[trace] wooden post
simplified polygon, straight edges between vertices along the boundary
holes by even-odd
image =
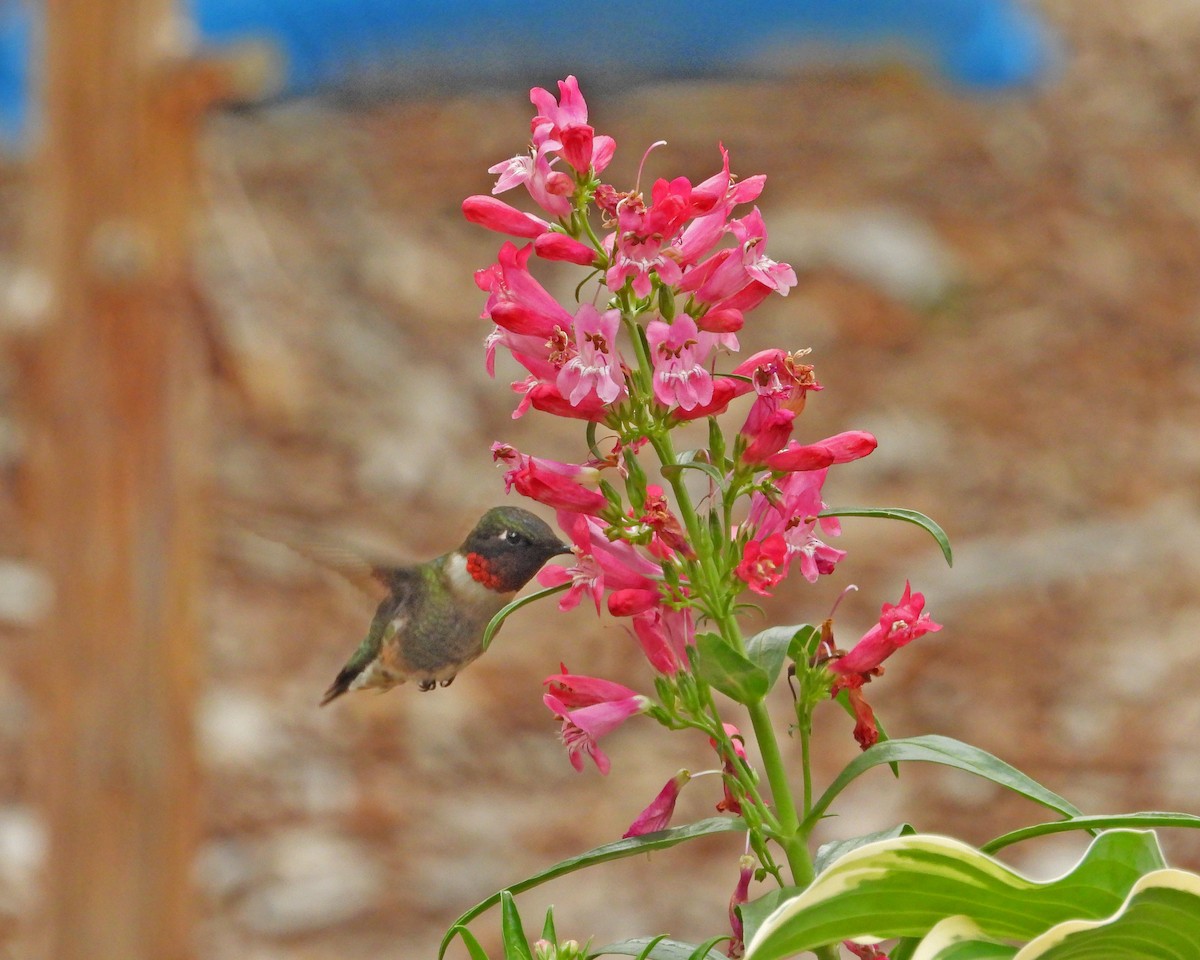
[[[173,38],[179,36],[170,0],[47,0],[42,81],[43,140],[33,168],[39,190],[31,224],[34,256],[50,291],[48,315],[30,354],[28,396],[32,423],[28,478],[36,548],[55,589],[54,607],[34,650],[41,742],[38,758],[50,836],[46,920],[54,960],[182,960],[192,955],[190,877],[197,826],[197,779],[192,730],[201,590],[207,552],[203,490],[206,455],[207,368],[189,281],[188,240],[193,201],[194,127],[205,98]]]

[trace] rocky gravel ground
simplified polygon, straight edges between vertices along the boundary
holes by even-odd
[[[945,627],[892,660],[871,698],[894,736],[940,731],[989,749],[1090,811],[1200,810],[1200,72],[1200,10],[1190,3],[1045,0],[1044,9],[1068,41],[1062,71],[1038,91],[970,100],[902,72],[792,77],[772,83],[663,85],[592,100],[592,122],[618,140],[613,182],[631,182],[648,143],[668,141],[648,162],[649,174],[708,176],[724,141],[737,173],[769,175],[762,201],[773,255],[798,267],[799,289],[761,309],[742,335],[745,349],[810,347],[825,390],[811,399],[801,429],[810,438],[859,427],[880,437],[878,453],[837,473],[825,490],[830,502],[912,506],[939,519],[955,542],[956,566],[947,571],[928,537],[908,525],[846,520],[843,567],[816,587],[789,582],[766,607],[771,620],[818,620],[849,581],[863,588],[839,611],[844,635],[855,636],[911,577]],[[617,837],[674,770],[708,763],[706,744],[680,736],[616,734],[609,777],[570,770],[538,689],[558,663],[645,687],[649,672],[623,628],[582,608],[564,616],[542,607],[517,614],[491,652],[447,690],[351,696],[322,711],[315,702],[361,634],[372,606],[345,584],[234,519],[248,514],[402,557],[431,555],[458,541],[476,515],[505,495],[487,452],[493,438],[566,461],[581,455],[582,430],[538,416],[512,422],[506,371],[493,382],[482,368],[480,300],[470,272],[490,261],[497,240],[461,222],[460,198],[489,188],[485,168],[519,149],[530,111],[521,94],[345,107],[308,102],[215,117],[202,146],[206,206],[198,270],[237,375],[219,385],[213,471],[219,526],[198,734],[206,779],[204,839],[196,871],[203,908],[198,954],[206,960],[335,960],[429,957],[452,918],[481,897],[560,858]],[[43,833],[29,791],[33,604],[16,499],[0,492],[0,610],[6,642],[0,648],[0,942],[14,960],[31,957]],[[722,838],[599,869],[582,884],[556,883],[523,899],[531,916],[553,901],[561,932],[602,940],[659,931],[694,940],[721,931],[740,850]],[[881,770],[845,795],[827,838],[902,822],[979,841],[1039,816],[1038,810],[958,773],[911,767],[896,784]],[[820,719],[820,776],[830,777],[856,754],[847,719],[831,706]],[[1066,841],[1013,851],[1028,869],[1057,871],[1079,847]],[[0,464],[10,479],[21,458],[20,420],[0,417]],[[0,228],[10,263],[22,178],[8,174]],[[712,813],[712,779],[685,791],[679,822]],[[1200,837],[1165,835],[1175,862],[1200,870]],[[17,392],[11,369],[0,365],[0,397]]]

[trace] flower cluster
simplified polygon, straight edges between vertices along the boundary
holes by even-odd
[[[766,177],[736,178],[722,144],[719,171],[696,185],[682,176],[624,190],[602,179],[617,145],[588,124],[588,109],[574,77],[566,78],[555,95],[539,87],[530,92],[535,109],[528,150],[489,169],[497,178],[491,196],[470,196],[462,205],[467,220],[506,235],[494,263],[475,273],[476,284],[487,296],[481,316],[492,325],[485,339],[485,367],[494,377],[498,358],[507,355],[520,371],[514,419],[533,411],[587,422],[587,458],[575,464],[534,456],[498,441],[492,456],[505,470],[505,487],[553,509],[575,555],[569,565],[544,568],[538,579],[567,611],[585,600],[625,621],[654,672],[655,698],[608,680],[571,673],[565,667],[545,681],[544,703],[558,720],[571,763],[581,771],[589,757],[603,774],[612,766],[598,742],[632,717],[646,714],[669,728],[705,731],[718,762],[714,771],[678,772],[631,824],[627,838],[667,827],[682,786],[706,772],[720,777],[725,789],[716,809],[745,819],[751,856],[743,859],[731,914],[736,939],[742,931],[734,907],[744,901],[754,868],[780,876],[765,841],[785,837],[787,817],[771,812],[741,734],[719,716],[711,693],[716,688],[756,711],[773,677],[751,660],[735,614],[754,596],[770,596],[793,571],[810,583],[834,572],[846,553],[827,542],[840,534],[839,521],[824,501],[823,488],[831,469],[870,455],[876,438],[857,429],[814,441],[796,437],[809,394],[823,390],[805,350],[766,349],[736,361],[748,316],[772,294],[786,296],[798,281],[793,267],[769,257],[767,227],[757,206]],[[786,651],[822,699],[846,693],[858,716],[856,736],[864,749],[879,736],[861,690],[891,652],[937,626],[923,610],[923,597],[907,588],[898,605],[885,605],[880,622],[846,655],[832,649],[831,631],[822,655],[789,647]],[[563,304],[535,275],[558,264],[583,270],[573,303]],[[708,445],[677,453],[672,433],[685,424],[708,422]],[[497,197],[523,187],[537,212],[526,212]],[[787,780],[768,768],[774,803],[786,802]],[[735,432],[720,423],[736,400],[745,411]],[[798,726],[805,727],[807,700],[797,697]],[[643,461],[652,457],[662,483],[652,482]],[[761,747],[765,728],[759,715],[753,732]]]

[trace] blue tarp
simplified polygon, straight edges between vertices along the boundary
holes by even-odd
[[[769,76],[813,61],[870,62],[881,58],[910,61],[967,88],[1001,89],[1033,83],[1052,61],[1054,45],[1041,21],[1020,0],[757,0],[738,9],[727,0],[611,0],[594,4],[544,0],[237,0],[190,0],[188,7],[204,43],[265,39],[279,51],[286,66],[285,93],[309,93],[331,88],[404,92],[487,87],[547,85],[569,72],[579,75],[592,87],[667,77]],[[19,141],[27,124],[27,80],[32,36],[29,7],[20,0],[0,0],[0,138]]]

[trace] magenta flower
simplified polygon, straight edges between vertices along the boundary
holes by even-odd
[[[784,296],[796,285],[797,279],[794,269],[788,264],[778,262],[766,256],[766,228],[757,206],[746,217],[730,222],[730,229],[741,245],[741,256],[742,266],[749,278]]]
[[[585,420],[599,423],[605,421],[609,414],[609,408],[597,397],[591,396],[585,397],[579,404],[574,404],[561,394],[555,383],[545,381],[535,377],[513,383],[513,390],[524,396],[513,414],[513,420],[521,417],[530,407],[557,416]]]
[[[680,521],[670,509],[662,487],[655,484],[648,484],[646,490],[646,496],[642,514],[638,519],[653,531],[653,536],[648,548],[651,553],[662,560],[668,558],[677,552],[690,559],[694,559],[696,554]]]
[[[755,870],[756,862],[752,856],[744,855],[739,858],[739,880],[729,901],[728,914],[733,935],[726,955],[732,957],[742,957],[744,950],[744,929],[739,907],[749,900],[749,886]]]
[[[591,304],[581,304],[573,321],[578,353],[564,364],[557,377],[557,388],[575,406],[591,395],[606,405],[614,402],[625,393],[624,376],[620,357],[614,347],[620,323],[620,312],[614,309],[599,313]]]
[[[877,439],[867,431],[846,431],[813,444],[801,445],[793,442],[785,449],[767,458],[766,465],[773,471],[803,471],[820,469],[836,463],[845,463],[867,456],[877,448]]]
[[[545,684],[551,688],[543,697],[544,703],[562,723],[561,738],[568,751],[570,762],[577,771],[582,771],[585,755],[591,757],[601,774],[608,774],[612,764],[598,745],[599,740],[616,729],[630,717],[646,711],[652,703],[649,699],[622,685],[600,679],[568,674],[564,672],[546,679]]]
[[[634,616],[632,622],[634,632],[649,662],[658,672],[672,676],[689,665],[687,648],[694,643],[695,629],[691,612],[687,607],[677,610],[659,604]]]
[[[589,246],[565,234],[555,231],[546,231],[534,237],[534,252],[540,257],[547,260],[568,262],[583,266],[592,266],[596,258],[596,252]]]
[[[851,940],[845,940],[842,942],[844,947],[860,960],[888,960],[888,955],[879,949],[878,946],[870,944],[858,944]]]
[[[506,463],[510,468],[505,475],[506,490],[510,492],[515,488],[521,495],[555,508],[591,514],[600,513],[608,507],[608,500],[600,491],[585,487],[578,478],[594,483],[598,480],[598,472],[595,468],[532,457],[522,454],[508,444],[494,443],[492,449],[494,461]]]
[[[821,498],[821,488],[827,474],[827,468],[788,474],[778,481],[780,497],[774,504],[759,492],[752,496],[747,523],[754,531],[757,539],[764,539],[780,531],[788,546],[790,561],[799,561],[801,572],[809,582],[815,582],[819,576],[830,574],[846,552],[828,546],[814,534],[818,523],[825,534],[835,536],[840,534],[840,524],[836,518],[816,516],[827,507]]]
[[[762,466],[787,443],[792,431],[796,413],[790,409],[779,407],[769,412],[755,414],[759,409],[757,400],[741,433],[750,441],[743,452],[741,458],[744,463],[756,467]]]
[[[489,196],[477,195],[466,198],[462,204],[462,211],[468,221],[494,231],[530,239],[537,238],[549,230],[549,223],[533,215],[520,211],[504,202]]]
[[[686,421],[698,419],[708,416],[721,414],[732,400],[749,392],[752,388],[750,384],[743,380],[729,377],[718,377],[711,380],[713,391],[711,399],[706,403],[696,405],[690,409],[676,408],[671,415],[673,420]]]
[[[786,577],[789,560],[789,548],[782,532],[776,532],[762,540],[752,539],[746,543],[741,561],[735,570],[735,574],[747,584],[751,590],[763,596],[770,596],[773,588]]]
[[[622,836],[629,838],[665,829],[669,826],[681,788],[690,780],[690,774],[686,769],[682,769],[664,785],[662,789],[651,802],[638,816]]]
[[[716,805],[717,812],[728,812],[738,815],[742,812],[741,806],[735,797],[730,792],[728,784],[729,778],[734,776],[734,766],[732,760],[727,756],[722,755],[723,771],[724,798]],[[736,726],[728,723],[722,723],[723,729],[731,741],[734,752],[740,760],[746,761],[747,757],[742,736]],[[710,738],[709,743],[716,750],[718,745],[716,739]]]
[[[614,606],[610,599],[609,609],[615,616],[632,615],[623,611],[630,605],[637,607],[632,613],[640,612],[657,604],[660,598],[657,581],[661,576],[661,568],[624,540],[609,540],[606,534],[609,525],[595,517],[571,511],[558,511],[558,524],[574,545],[577,561],[570,567],[546,566],[539,573],[537,579],[544,586],[554,586],[569,582],[571,586],[558,605],[564,611],[577,606],[585,592],[593,597],[598,613],[605,590],[611,590],[622,597]]]
[[[558,332],[570,329],[573,318],[544,287],[533,278],[526,267],[533,247],[518,248],[507,240],[499,251],[497,263],[475,274],[476,284],[489,293],[483,315],[499,326],[516,334],[536,336],[548,341]]]
[[[596,137],[593,128],[587,124],[588,115],[587,106],[574,76],[569,76],[564,80],[558,82],[559,96],[558,100],[547,90],[537,87],[530,90],[530,100],[538,111],[531,124],[534,142],[556,141],[566,162],[578,172],[583,173],[592,168],[597,174],[606,167],[615,149],[615,144],[610,137]]]
[[[905,591],[897,604],[883,603],[879,622],[871,628],[845,656],[831,660],[828,665],[830,670],[841,676],[873,674],[888,657],[901,647],[929,632],[936,632],[943,627],[931,619],[930,614],[923,612],[924,596],[920,593],[912,593],[910,584],[906,581]]]
[[[653,320],[645,327],[654,368],[653,387],[656,398],[667,407],[676,406],[686,411],[709,404],[714,396],[713,377],[703,365],[709,351],[703,345],[695,322],[689,315],[679,315],[671,324]]]

